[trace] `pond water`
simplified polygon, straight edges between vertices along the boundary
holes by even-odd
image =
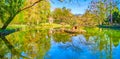
[[[56,29],[33,30],[25,31],[21,31],[13,33],[7,36],[6,35],[6,39],[0,39],[0,58],[3,59],[119,59],[120,53],[120,31],[118,30],[105,29],[93,28],[84,28],[86,31],[86,33],[80,34],[71,34],[63,32],[57,31],[54,30]]]

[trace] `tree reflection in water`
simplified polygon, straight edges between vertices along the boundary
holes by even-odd
[[[17,51],[14,47],[6,38],[6,36],[15,32],[20,31],[17,29],[18,30],[11,29],[13,30],[4,30],[1,32],[0,33],[0,40],[2,40],[4,42],[11,53],[10,55],[9,53],[9,58],[13,59],[12,58],[12,55],[16,55],[18,58],[20,56],[25,58],[25,56],[22,56],[19,51]],[[0,58],[4,58],[2,59],[6,58],[4,54],[4,53],[0,55]],[[2,51],[1,50],[1,52],[2,52]]]
[[[54,29],[49,29],[51,30],[46,29],[48,30],[39,30],[21,31],[17,32],[11,31],[12,32],[7,34],[9,35],[5,36],[1,36],[0,43],[0,58],[7,59],[40,59],[119,59],[120,53],[119,55],[120,49],[119,37],[120,38],[118,35],[113,35],[115,34],[119,34],[120,32],[117,32],[110,34],[111,30],[109,33],[108,31],[104,32],[98,32],[97,30],[93,30],[95,31],[91,33],[81,34],[80,35],[78,34],[71,36],[72,35],[67,33],[61,32],[54,32]]]
[[[120,49],[120,48],[116,48],[112,45],[112,40],[108,38],[110,37],[105,36],[105,42],[104,40],[103,42],[101,38],[101,41],[100,38],[96,36],[91,36],[87,42],[86,39],[83,35],[76,35],[78,36],[74,36],[71,38],[71,42],[68,42],[70,41],[64,43],[62,42],[57,42],[53,39],[51,39],[51,47],[49,51],[45,54],[44,58],[47,59],[119,59],[120,53],[119,55],[118,53],[118,52],[114,50],[116,50]],[[113,55],[117,53],[118,54],[118,55]],[[101,45],[103,47],[100,49]],[[118,46],[119,47],[120,47],[120,45]],[[102,41],[102,44],[101,43],[101,42]]]

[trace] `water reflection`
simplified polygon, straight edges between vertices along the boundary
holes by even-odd
[[[90,37],[88,41],[86,41],[86,38],[82,35],[76,35],[78,36],[74,36],[71,38],[71,42],[67,42],[63,43],[64,42],[57,42],[53,40],[55,39],[51,39],[51,47],[49,51],[45,54],[44,58],[47,59],[119,59],[120,53],[119,55],[120,44],[116,47],[115,48],[112,44],[112,42],[113,41],[109,40],[109,36],[108,39],[106,35],[105,38],[107,42],[103,43],[104,42],[103,40],[101,44],[101,40],[99,38],[98,40],[96,36]]]
[[[120,49],[120,45],[119,41],[120,37],[119,38],[120,31],[113,31],[105,30],[101,32],[99,32],[99,30],[94,29],[94,31],[92,30],[87,31],[87,33],[83,34],[77,34],[75,35],[67,33],[61,32],[55,32],[55,30],[51,28],[49,31],[49,29],[43,30],[35,30],[23,31],[15,32],[7,36],[3,36],[1,40],[0,38],[0,58],[7,59],[119,59],[120,53],[119,55]]]
[[[1,45],[0,53],[1,51],[0,58],[2,58],[3,59],[8,57],[12,59],[12,55],[14,55],[23,57],[25,57],[21,55],[14,47],[6,38],[6,36],[12,33],[19,31],[18,29],[16,30],[13,29],[9,30],[4,30],[0,32],[0,44],[1,42],[0,47]],[[7,52],[11,52],[12,53],[7,53]],[[6,45],[7,47],[3,47]],[[5,52],[3,49],[5,48]],[[3,44],[4,42],[5,44],[5,45]],[[7,49],[8,49],[8,50],[7,51]]]
[[[71,41],[72,40],[71,42],[65,42],[67,43],[58,42],[60,43],[53,41],[55,40],[51,39],[51,46],[50,50],[46,53],[45,58],[46,59],[84,59],[93,58],[94,59],[93,56],[95,55],[91,55],[93,54],[89,51],[88,50],[93,48],[90,46],[94,45],[94,42],[87,42],[84,36],[83,35],[80,35],[72,37]],[[88,45],[89,44],[91,45]]]

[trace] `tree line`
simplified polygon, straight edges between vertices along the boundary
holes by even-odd
[[[76,25],[77,24],[81,26],[88,26],[105,25],[115,25],[113,24],[119,25],[120,23],[120,12],[119,7],[120,1],[118,0],[92,0],[88,7],[88,8],[84,14],[82,15],[75,15],[71,13],[71,10],[64,7],[62,8],[57,8],[53,11],[51,13],[50,8],[51,8],[50,1],[51,1],[53,0],[47,1],[49,0],[33,0],[35,1],[31,0],[1,0],[0,3],[0,17],[1,23],[4,25],[0,28],[5,29],[6,29],[7,26],[12,22],[14,24],[27,24],[32,25],[30,24],[39,25],[40,23],[47,22],[48,22],[48,18],[52,16],[54,18],[54,22],[59,24],[63,23],[72,25]],[[74,2],[76,1],[70,0],[69,1],[67,0],[58,0],[62,3],[63,1],[67,1],[66,3]],[[79,0],[75,0],[79,2],[77,3],[80,3]]]
[[[53,17],[55,18],[55,22],[60,23],[64,22],[65,23],[72,25],[79,24],[77,25],[84,26],[89,26],[104,25],[120,25],[120,9],[119,4],[120,6],[120,1],[118,0],[91,0],[90,4],[89,4],[88,8],[87,8],[85,13],[81,15],[75,15],[71,13],[70,9],[66,9],[65,7],[61,8],[56,8],[53,12]]]

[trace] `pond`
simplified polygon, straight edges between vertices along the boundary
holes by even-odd
[[[55,29],[50,28],[52,29],[37,30],[21,31],[13,33],[7,36],[5,40],[1,39],[0,40],[0,58],[3,59],[119,59],[120,53],[120,31],[118,30],[107,29],[91,28],[84,28],[86,31],[86,33],[80,34],[73,34],[57,31],[55,31]]]

